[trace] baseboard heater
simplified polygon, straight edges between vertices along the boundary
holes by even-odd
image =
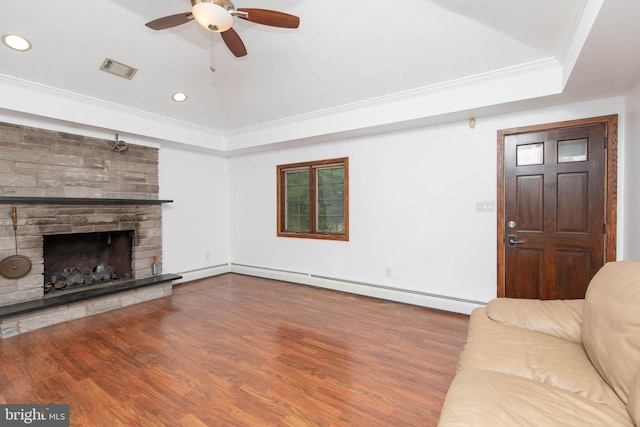
[[[442,310],[468,314],[475,308],[485,306],[486,302],[478,301],[399,288],[370,283],[304,273],[234,263],[230,265],[230,272],[235,273],[267,278],[340,291],[366,296],[389,300]]]

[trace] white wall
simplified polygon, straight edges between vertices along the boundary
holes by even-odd
[[[229,263],[229,232],[228,199],[229,190],[228,169],[228,159],[219,156],[176,148],[163,145],[159,151],[159,167],[160,199],[173,199],[173,203],[163,204],[163,271],[170,273],[185,273]]]
[[[626,99],[626,122],[625,169],[626,173],[625,177],[626,189],[624,196],[626,202],[624,216],[626,235],[624,246],[624,258],[640,261],[640,148],[640,82],[628,95]]]
[[[613,98],[578,104],[492,117],[478,118],[476,128],[470,130],[467,121],[286,149],[238,156],[230,159],[231,263],[322,276],[406,290],[410,293],[433,294],[453,298],[484,302],[496,296],[496,212],[486,213],[476,212],[476,201],[496,201],[496,164],[497,130],[514,127],[619,113],[623,124],[624,98]],[[350,242],[282,238],[276,237],[276,164],[349,156],[350,163]],[[620,131],[620,142],[624,141],[624,126]],[[624,234],[620,223],[619,236]]]
[[[426,305],[448,298],[484,302],[496,295],[496,213],[476,213],[476,201],[496,201],[496,134],[499,129],[619,113],[618,258],[640,259],[640,167],[640,85],[626,98],[613,98],[504,115],[477,118],[477,127],[472,130],[465,121],[250,154],[228,158],[155,140],[127,137],[128,142],[159,147],[160,198],[173,199],[175,203],[163,205],[163,271],[182,274],[188,279],[228,271],[228,263],[300,273],[291,277],[298,281],[302,275],[322,276],[352,282],[343,286],[346,290]],[[276,164],[342,157],[350,157],[350,242],[280,238],[276,237]],[[107,138],[111,136],[95,129],[75,128],[54,120],[12,115],[0,116],[4,121]],[[434,303],[435,307],[455,310],[459,308]],[[367,285],[374,285],[379,292],[369,292]],[[331,287],[332,281],[318,283]]]

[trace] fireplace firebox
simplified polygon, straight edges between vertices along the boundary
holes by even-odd
[[[98,284],[133,278],[132,255],[134,236],[134,230],[48,235],[43,235],[44,277],[44,289],[45,293],[71,290]]]

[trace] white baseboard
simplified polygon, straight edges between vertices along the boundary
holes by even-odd
[[[394,288],[372,284],[318,276],[301,273],[278,270],[231,263],[229,272],[278,280],[334,290],[404,303],[457,313],[470,314],[474,308],[486,306],[484,302],[468,300],[408,290]]]
[[[223,274],[230,272],[230,264],[223,264],[221,265],[213,266],[201,269],[179,273],[183,278],[173,281],[173,284],[179,284]]]

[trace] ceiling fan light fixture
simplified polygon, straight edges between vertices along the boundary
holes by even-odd
[[[233,17],[226,9],[214,3],[205,2],[201,2],[194,5],[192,9],[192,15],[201,26],[211,31],[218,32],[224,32],[233,26]]]

